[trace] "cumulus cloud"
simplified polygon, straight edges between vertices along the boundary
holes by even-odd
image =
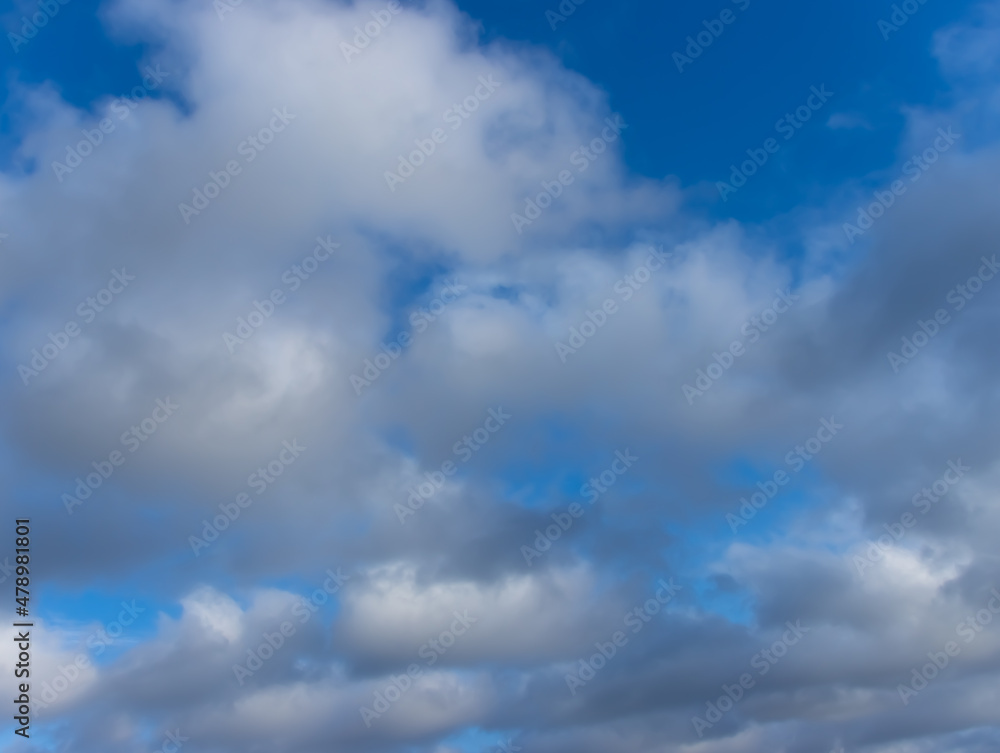
[[[869,186],[846,184],[833,200],[770,223],[707,222],[675,178],[656,181],[631,174],[623,158],[623,125],[600,87],[539,50],[477,39],[474,23],[446,1],[404,7],[364,49],[344,52],[384,3],[244,2],[220,18],[210,3],[120,0],[102,13],[116,39],[149,43],[148,70],[163,71],[156,94],[121,115],[113,98],[74,108],[53,86],[16,83],[10,96],[24,120],[16,165],[0,177],[4,214],[2,296],[15,316],[3,325],[3,468],[33,507],[39,577],[71,591],[121,578],[159,608],[153,625],[80,671],[45,712],[48,739],[11,750],[134,751],[180,729],[186,751],[455,750],[491,745],[471,733],[513,737],[525,750],[723,753],[760,750],[987,751],[997,746],[996,553],[996,327],[997,149],[979,120],[978,99],[996,101],[992,4],[982,10],[990,25],[953,24],[934,37],[941,68],[964,98],[949,109],[912,108],[890,183],[949,126],[964,134],[852,246],[842,228],[874,200]],[[50,685],[81,654],[90,625],[45,622],[35,627],[35,674]],[[779,471],[788,481],[735,532],[726,519]],[[755,681],[709,728],[692,725],[746,673]],[[684,587],[663,613],[629,618],[671,577]],[[952,641],[960,649],[909,699],[899,691]],[[521,554],[561,514],[569,521],[535,564]],[[609,644],[617,648],[577,693],[565,680]],[[802,449],[827,419],[844,427],[820,452]],[[951,460],[969,465],[960,481],[935,490]],[[77,148],[107,117],[116,127],[89,150]],[[776,654],[792,623],[807,628],[801,643]],[[866,128],[853,114],[832,115],[830,129]],[[5,631],[0,670],[13,672],[12,633]],[[604,481],[620,450],[638,459]],[[352,574],[341,591],[326,587],[338,567]],[[789,222],[803,257],[784,254]],[[111,282],[122,269],[134,278],[118,292]],[[68,151],[89,153],[67,173]],[[178,405],[162,421],[158,400]],[[510,415],[494,430],[490,410]]]

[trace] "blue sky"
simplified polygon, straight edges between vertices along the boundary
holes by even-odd
[[[187,751],[482,753],[511,738],[524,752],[737,753],[746,752],[981,753],[1000,742],[995,623],[911,701],[901,689],[977,609],[998,614],[997,513],[996,270],[1000,4],[914,0],[907,24],[886,35],[893,3],[583,3],[551,28],[559,3],[244,1],[226,13],[194,0],[69,1],[24,45],[8,36],[0,127],[0,454],[7,518],[32,517],[36,699],[80,655],[94,662],[48,705],[34,708],[30,742],[2,723],[2,752],[158,750],[167,731],[182,729]],[[797,620],[813,631],[722,721],[705,726],[707,707]],[[570,682],[639,607],[652,613],[581,690]],[[920,488],[945,483],[943,501],[899,539],[884,539]],[[68,495],[117,449],[124,460],[75,508]],[[108,650],[95,651],[93,641],[131,603],[143,611]],[[780,471],[790,480],[733,530],[741,505]],[[287,620],[293,630],[244,682],[238,671]],[[28,0],[4,7],[0,21],[11,35],[42,6]],[[152,68],[166,77],[128,111],[114,108]],[[377,699],[417,662],[422,672],[384,712]],[[714,30],[713,43],[677,70],[689,38]],[[373,17],[382,25],[364,48],[343,54]],[[727,194],[719,186],[746,163],[756,171]],[[662,580],[682,586],[670,603],[656,602]],[[959,311],[946,296],[960,283],[972,291]],[[385,177],[405,160],[413,169],[395,186]],[[905,167],[915,153],[928,162],[915,181]],[[946,471],[960,457],[971,468],[953,483]],[[472,101],[452,129],[445,108]],[[620,116],[628,127],[613,138],[605,125]],[[344,587],[328,588],[331,571],[348,574]],[[940,306],[952,312],[944,326],[931,325]],[[592,505],[584,484],[606,485]],[[285,275],[311,263],[300,285]],[[158,419],[162,399],[180,406]]]

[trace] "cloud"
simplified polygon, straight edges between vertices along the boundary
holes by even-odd
[[[182,730],[188,751],[457,750],[470,729],[514,736],[526,750],[644,751],[985,750],[996,745],[998,644],[988,628],[908,706],[897,688],[982,608],[997,583],[995,318],[1000,282],[951,298],[995,254],[998,151],[991,140],[963,138],[894,200],[854,247],[841,229],[874,199],[853,183],[827,202],[760,225],[706,221],[674,179],[646,180],[627,170],[608,94],[543,51],[500,41],[480,43],[473,22],[444,1],[405,7],[355,56],[343,48],[384,4],[243,3],[220,19],[210,4],[123,0],[103,11],[115,38],[151,43],[148,65],[165,70],[161,93],[119,116],[111,99],[77,110],[52,86],[15,83],[10,100],[24,122],[16,169],[0,176],[6,218],[4,300],[3,463],[13,491],[36,507],[38,577],[68,590],[130,588],[156,607],[156,626],[84,671],[48,710],[54,749],[114,752],[159,745],[161,730]],[[940,31],[934,47],[946,75],[986,98],[995,97],[987,28],[965,23]],[[725,519],[832,416],[845,427],[736,535]],[[911,531],[861,574],[855,562],[957,457],[972,469]],[[810,630],[704,738],[691,723],[799,620]],[[672,576],[684,594],[635,633],[577,694],[565,682]],[[897,174],[953,123],[961,134],[976,114],[971,94],[950,109],[908,109]],[[73,644],[84,626],[63,630],[39,620],[37,674],[45,682],[88,648]],[[532,567],[519,549],[574,503],[586,511]],[[887,357],[943,307],[951,319],[897,374]],[[416,662],[422,675],[370,726],[361,712]],[[626,449],[639,457],[592,505],[583,490]],[[117,451],[124,460],[69,514],[63,500]],[[354,574],[343,591],[302,613],[331,567]],[[297,627],[248,678],[237,673],[287,620]],[[421,483],[435,484],[434,495],[408,520],[395,511]],[[83,140],[94,148],[68,175],[51,169]],[[121,268],[135,278],[105,305],[100,293]],[[143,428],[161,399],[180,406],[152,432]],[[25,384],[17,369],[38,351],[45,366]],[[868,127],[858,115],[839,113],[830,128]],[[476,440],[492,409],[511,419]],[[276,460],[290,441],[305,446],[294,464]],[[219,537],[197,553],[190,543],[212,525]],[[95,145],[87,137],[107,117],[118,124]],[[352,379],[378,367],[361,395]],[[445,305],[441,291],[450,283],[464,290]],[[683,389],[710,380],[696,402]],[[223,336],[252,328],[236,348]],[[0,668],[11,670],[9,633]],[[314,249],[339,244],[321,263]]]

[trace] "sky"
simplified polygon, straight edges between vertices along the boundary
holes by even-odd
[[[0,675],[12,701],[0,721],[2,753],[508,753],[984,753],[1000,749],[999,356],[1000,2],[670,3],[264,0],[18,0],[2,5],[3,98],[0,113],[0,576],[4,598]],[[15,547],[30,549],[21,576]]]

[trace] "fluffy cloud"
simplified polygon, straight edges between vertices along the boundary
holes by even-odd
[[[78,111],[49,86],[18,85],[12,96],[27,122],[16,163],[36,167],[1,175],[6,258],[0,289],[16,317],[4,325],[3,462],[15,489],[35,507],[39,576],[69,590],[127,575],[134,592],[162,606],[154,627],[88,667],[47,710],[51,749],[130,751],[180,729],[186,751],[452,750],[486,743],[468,731],[515,737],[525,750],[718,753],[761,750],[984,751],[996,747],[998,656],[990,597],[1000,580],[996,557],[996,281],[967,287],[995,255],[998,151],[978,123],[977,97],[996,102],[988,29],[966,24],[941,30],[934,45],[945,72],[974,94],[950,110],[912,109],[892,179],[947,126],[965,134],[852,248],[841,227],[872,201],[870,188],[847,184],[834,200],[771,224],[707,223],[674,180],[652,181],[628,173],[606,93],[545,54],[497,42],[481,45],[468,18],[443,1],[403,10],[356,56],[342,48],[383,4],[242,3],[221,19],[210,4],[124,0],[106,10],[105,21],[120,39],[150,42],[163,96],[142,101],[67,175],[50,167],[116,111],[112,99]],[[51,682],[76,656],[89,625],[50,626],[37,628],[38,682]],[[734,533],[725,516],[782,469],[792,479],[747,525]],[[573,504],[583,511],[538,563],[526,564],[519,549]],[[951,640],[962,651],[905,705],[898,689]],[[565,680],[621,630],[629,641],[575,694]],[[887,357],[944,307],[949,320],[898,370]],[[751,671],[755,686],[706,731],[691,723]],[[680,597],[647,622],[628,622],[667,577],[683,585]],[[955,459],[970,470],[925,510],[914,501]],[[832,416],[844,431],[798,467],[788,459]],[[639,457],[595,502],[584,491],[626,449]],[[363,714],[416,663],[421,673],[374,722]],[[288,621],[296,628],[247,679],[236,672]],[[573,177],[529,225],[511,221],[550,188],[564,170]],[[917,521],[860,570],[856,562],[906,513]],[[352,574],[343,591],[305,607],[338,566]],[[431,499],[402,521],[396,510],[424,482],[436,486]],[[77,490],[116,450],[125,461],[86,495]],[[798,622],[809,629],[799,645],[761,659]],[[782,250],[789,222],[806,255],[791,260]],[[483,430],[492,408],[511,414],[499,430]],[[386,179],[402,162],[421,162],[401,183]],[[108,283],[122,268],[135,278],[118,293]],[[158,398],[179,406],[163,422],[155,418]],[[286,441],[305,447],[293,463],[280,459]],[[9,632],[0,669],[12,669]],[[69,515],[63,494],[83,498]]]

